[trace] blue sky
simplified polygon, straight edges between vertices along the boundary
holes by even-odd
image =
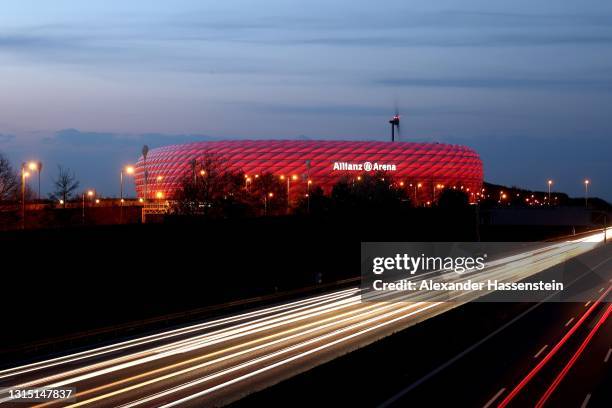
[[[405,1],[166,1],[42,1],[4,1],[0,21],[0,147],[15,163],[33,158],[44,160],[43,185],[48,190],[57,163],[74,169],[84,186],[92,186],[107,195],[118,194],[118,168],[136,159],[143,142],[153,146],[206,138],[263,138],[388,139],[388,120],[397,103],[402,113],[402,140],[452,142],[470,145],[482,154],[487,181],[544,189],[547,178],[554,178],[559,189],[581,195],[583,177],[591,178],[593,192],[612,201],[612,120],[612,4],[608,1]]]

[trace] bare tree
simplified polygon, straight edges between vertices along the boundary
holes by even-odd
[[[0,152],[0,201],[2,201],[16,198],[18,187],[18,177],[11,165],[8,159]]]
[[[63,201],[63,206],[65,207],[67,200],[71,198],[73,193],[79,186],[79,182],[76,178],[75,173],[70,171],[70,169],[66,169],[59,165],[58,166],[58,175],[56,179],[54,179],[55,192],[51,194],[51,198],[56,200],[61,198]]]
[[[192,161],[191,170],[183,179],[181,188],[176,192],[173,211],[177,214],[186,215],[199,215],[207,217],[223,217],[230,213],[242,211],[245,179],[244,174],[228,172],[221,157],[206,152],[201,158]]]

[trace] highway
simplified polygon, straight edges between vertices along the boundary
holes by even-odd
[[[8,387],[23,388],[75,388],[75,399],[68,401],[48,401],[30,405],[38,407],[66,406],[73,407],[194,407],[224,405],[397,332],[455,308],[469,300],[413,302],[403,301],[402,294],[382,294],[378,302],[362,302],[358,287],[343,290],[267,307],[73,354],[0,371],[0,390]],[[596,245],[604,239],[602,232],[577,240],[553,243],[543,248],[514,255],[492,262],[479,276],[513,282],[529,277],[583,254],[592,247],[584,243]],[[6,392],[0,392],[0,406],[24,406],[22,402],[12,401]],[[580,316],[576,316],[577,331],[586,325]],[[592,304],[599,308],[603,301],[599,298]],[[600,297],[609,295],[610,288],[605,288]],[[593,308],[588,316],[597,314]],[[502,393],[497,398],[507,398]],[[443,276],[431,277],[443,280]]]

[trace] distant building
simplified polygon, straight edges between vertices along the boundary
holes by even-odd
[[[291,194],[302,194],[307,188],[309,181],[311,188],[318,186],[329,192],[335,183],[345,176],[358,182],[364,174],[380,171],[392,176],[398,187],[407,189],[412,199],[415,195],[420,203],[434,200],[437,194],[445,188],[454,188],[465,191],[472,202],[476,200],[483,183],[483,166],[478,154],[468,147],[436,143],[357,141],[264,140],[232,140],[230,141],[199,142],[161,147],[150,150],[146,158],[147,180],[147,195],[149,199],[162,198],[171,199],[185,178],[199,171],[198,163],[205,156],[217,157],[228,172],[243,172],[252,181],[258,174],[271,173],[279,177],[279,181],[291,178]],[[144,162],[142,156],[135,167],[135,178],[137,194],[141,198],[145,192]]]

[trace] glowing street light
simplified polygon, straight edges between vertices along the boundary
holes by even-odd
[[[274,197],[274,193],[272,192],[270,192],[266,195],[264,195],[264,216],[268,215],[267,214],[268,198],[272,198]]]
[[[547,185],[548,183],[548,202],[550,206],[551,191],[551,187],[553,183],[553,181],[552,180],[548,180]]]
[[[92,199],[95,195],[95,191],[90,189],[85,192],[83,192],[82,197],[82,220],[83,226],[85,223],[85,200],[86,196],[90,199]]]
[[[41,196],[41,180],[42,162],[38,161],[39,162],[32,161],[30,162],[29,162],[27,166],[31,173],[32,172],[37,172],[38,176],[38,194],[37,199],[40,200]]]
[[[130,165],[123,167],[120,173],[120,200],[122,204],[124,202],[123,198],[124,182],[124,173],[127,175],[132,175],[136,172],[135,171],[134,167]]]
[[[26,203],[25,198],[26,184],[26,180],[30,175],[30,174],[26,169],[26,165],[24,162],[21,167],[21,184],[22,206],[22,229],[25,229],[25,221]]]
[[[418,188],[419,190],[422,186],[422,183],[416,183],[414,187],[414,194],[415,206],[417,206],[417,201],[418,203],[417,196]]]
[[[295,174],[293,174],[293,175],[285,177],[284,175],[280,175],[280,180],[282,181],[286,179],[287,187],[286,185],[287,199],[287,212],[289,215],[290,209],[290,189],[291,181],[297,181],[299,177]]]
[[[164,195],[163,196],[163,192],[159,191],[157,192],[156,193],[156,198],[159,199],[163,199]]]
[[[590,180],[586,179],[584,180],[585,192],[585,207],[588,208],[588,189],[590,182]]]
[[[433,191],[433,196],[432,201],[435,202],[436,198],[436,191],[439,190],[443,189],[445,187],[442,184],[438,183],[437,183],[434,188]],[[469,192],[469,189],[468,190]]]

